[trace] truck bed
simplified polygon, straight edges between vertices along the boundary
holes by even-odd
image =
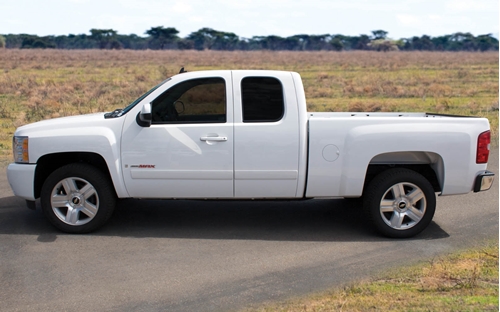
[[[465,194],[472,190],[474,178],[480,170],[486,170],[486,165],[475,163],[477,139],[478,134],[489,130],[488,120],[481,118],[469,118],[457,116],[421,113],[375,112],[328,112],[322,113],[308,112],[309,151],[308,156],[308,177],[306,197],[338,196],[343,197],[356,197],[362,194],[365,177],[369,166],[388,162],[390,160],[399,159],[398,164],[428,163],[440,178],[441,195]]]

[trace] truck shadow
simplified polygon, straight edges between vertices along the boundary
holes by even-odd
[[[113,216],[103,228],[89,235],[95,236],[146,237],[198,239],[245,240],[292,241],[354,241],[379,241],[392,240],[379,235],[366,225],[361,208],[355,202],[341,199],[290,201],[205,201],[183,200],[128,200],[119,201]],[[15,197],[2,198],[0,205],[0,234],[18,234],[39,235],[38,240],[42,242],[50,242],[65,234],[52,227],[45,219],[38,203],[36,212],[26,209],[23,201]],[[412,239],[417,240],[442,239],[450,236],[433,221],[426,230]]]

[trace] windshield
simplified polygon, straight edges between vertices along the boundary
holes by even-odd
[[[167,78],[167,79],[163,81],[145,93],[138,98],[122,110],[120,112],[120,116],[125,114],[129,111],[136,105],[146,97],[161,86],[168,81],[172,79],[173,78]]]

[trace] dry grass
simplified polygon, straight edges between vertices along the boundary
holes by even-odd
[[[291,300],[280,303],[274,303],[251,309],[246,311],[290,311],[305,312],[328,311],[498,311],[499,306],[498,295],[498,242],[494,242],[485,247],[466,251],[445,257],[441,257],[419,265],[404,268],[390,273],[386,276],[369,282],[360,283],[325,293],[313,295],[305,298]]]
[[[498,137],[498,52],[479,53],[399,52],[380,53],[367,51],[345,52],[277,52],[255,51],[250,52],[196,51],[108,51],[90,50],[78,51],[56,50],[21,50],[1,49],[0,54],[0,143],[0,150],[4,154],[10,154],[11,137],[15,127],[42,119],[101,111],[108,111],[125,106],[151,87],[167,77],[177,73],[182,65],[189,71],[209,69],[272,69],[297,71],[303,76],[309,111],[421,111],[483,116],[490,118],[495,138]]]

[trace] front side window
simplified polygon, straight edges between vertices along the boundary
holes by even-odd
[[[273,122],[278,121],[284,116],[284,105],[283,88],[281,83],[278,79],[269,77],[247,77],[242,80],[241,84],[243,113],[243,122]]]
[[[152,103],[153,124],[172,123],[226,123],[226,93],[225,82],[223,78],[203,78],[201,79],[195,79],[182,82],[170,88],[158,97]]]

